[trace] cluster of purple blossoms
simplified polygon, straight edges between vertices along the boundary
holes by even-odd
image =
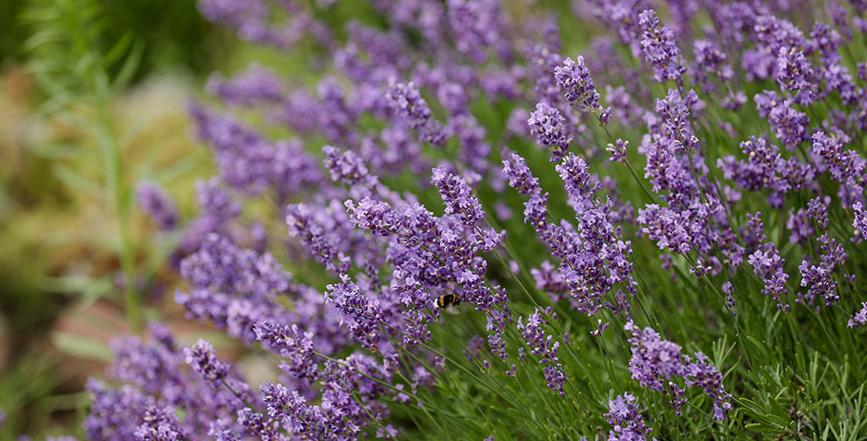
[[[608,437],[608,441],[645,441],[652,431],[646,424],[639,410],[636,398],[631,394],[625,393],[609,401],[609,410],[605,416],[607,421],[612,427]]]
[[[321,181],[321,173],[316,160],[303,150],[300,144],[293,142],[277,142],[272,145],[250,128],[243,125],[229,116],[222,115],[194,104],[191,108],[191,114],[196,125],[199,138],[206,142],[214,152],[220,172],[221,181],[242,194],[257,195],[273,189],[281,199],[281,203],[312,188]]]
[[[633,266],[629,259],[632,252],[631,244],[621,238],[621,231],[617,223],[620,219],[611,197],[605,203],[596,197],[601,188],[597,178],[589,173],[589,167],[582,159],[570,154],[555,168],[564,182],[569,203],[576,213],[575,236],[561,243],[565,250],[561,254],[566,265],[561,269],[561,273],[579,304],[579,310],[585,311],[592,315],[597,310],[601,298],[610,292],[615,292],[613,310],[619,310],[626,307],[623,290],[631,294],[635,293],[636,284],[632,277]]]
[[[315,381],[318,373],[315,361],[316,355],[313,333],[309,331],[305,332],[300,331],[297,324],[293,323],[290,327],[273,321],[262,321],[254,325],[254,332],[258,341],[270,351],[281,356],[287,360],[279,367],[286,373],[291,375],[295,378],[310,381]]]
[[[810,238],[815,232],[810,218],[807,211],[802,208],[795,211],[790,210],[788,218],[786,222],[786,229],[790,231],[789,240],[790,243],[802,243]]]
[[[697,149],[699,143],[692,128],[690,120],[695,109],[699,109],[702,105],[696,93],[691,91],[682,97],[678,91],[671,89],[665,99],[657,100],[655,110],[660,120],[660,133],[673,142],[675,152],[692,152]]]
[[[92,379],[87,388],[93,398],[90,413],[85,422],[85,431],[89,440],[138,441],[144,439],[183,439],[211,433],[219,427],[229,433],[241,434],[243,429],[233,419],[245,402],[253,399],[248,386],[225,364],[215,358],[212,347],[204,341],[181,352],[165,327],[152,325],[149,342],[134,337],[120,340],[114,345],[116,357],[111,370],[113,377],[127,384],[119,389],[108,388],[104,383]]]
[[[831,199],[827,196],[817,196],[808,202],[807,214],[812,221],[814,221],[819,229],[824,230],[828,228],[829,220],[828,211]]]
[[[180,219],[177,209],[174,203],[166,193],[157,185],[146,183],[142,183],[137,186],[136,191],[140,208],[149,215],[157,227],[162,230],[171,230],[176,227]]]
[[[278,305],[277,296],[293,288],[290,283],[290,277],[270,254],[259,254],[255,251],[240,249],[227,238],[212,233],[201,245],[199,250],[183,259],[180,264],[180,273],[191,286],[189,291],[177,291],[175,300],[185,308],[189,318],[209,320],[233,336],[248,342],[255,340],[251,324],[264,319],[277,317],[286,314],[286,310]]]
[[[860,242],[867,239],[867,210],[864,209],[861,202],[857,202],[852,205],[852,209],[854,213],[854,219],[853,223],[854,231],[854,235],[853,240]]]
[[[795,150],[799,144],[808,139],[808,128],[810,121],[806,114],[795,109],[790,98],[783,99],[775,91],[767,91],[755,95],[754,99],[760,116],[768,119],[770,125],[778,139],[790,150]]]
[[[661,24],[654,9],[648,9],[638,14],[638,25],[642,33],[640,43],[642,58],[653,68],[654,78],[657,82],[674,81],[681,84],[682,77],[686,70],[683,65],[680,52],[675,41],[674,33],[667,27]]]
[[[155,406],[150,406],[145,411],[143,417],[143,424],[136,429],[135,435],[138,440],[152,440],[181,441],[187,438],[181,431],[177,419],[171,409],[167,408],[159,408]]]
[[[464,0],[449,0],[447,4],[448,8],[448,22],[453,35],[457,52],[468,57],[477,63],[483,62],[486,57],[485,48],[493,47],[498,56],[506,58],[512,57],[508,39],[503,38],[503,34],[508,31],[506,17],[499,2],[495,0],[470,1]]]
[[[756,235],[756,249],[748,256],[747,261],[752,268],[755,274],[763,283],[763,294],[773,298],[780,310],[787,311],[790,307],[784,298],[788,292],[786,284],[789,277],[784,268],[785,261],[776,246],[772,243],[767,241],[763,233],[764,229],[761,219],[761,212],[749,216],[752,230],[760,232]]]
[[[445,133],[440,125],[432,116],[431,111],[426,102],[421,96],[413,82],[407,83],[395,83],[390,86],[386,95],[386,99],[390,107],[397,115],[406,120],[409,125],[420,132],[423,139],[428,142],[435,145],[439,145],[445,142]]]
[[[747,160],[738,160],[733,156],[727,156],[719,159],[717,165],[722,171],[725,178],[733,181],[741,188],[750,191],[770,190],[769,202],[775,209],[782,205],[786,193],[803,188],[814,176],[813,168],[795,158],[784,158],[777,147],[770,143],[763,137],[752,137],[740,143],[740,149],[746,156]]]
[[[683,379],[685,386],[701,388],[714,401],[714,419],[723,420],[731,408],[731,395],[726,392],[723,385],[723,378],[718,369],[709,363],[705,355],[699,352],[692,357],[683,354],[680,346],[675,343],[662,339],[656,331],[649,327],[641,329],[631,321],[626,324],[625,329],[633,335],[629,340],[632,350],[632,356],[629,367],[632,378],[639,382],[642,386],[671,395],[671,403],[678,414],[685,403],[683,387],[674,380]]]
[[[626,159],[628,150],[629,142],[620,138],[619,138],[613,143],[609,143],[606,149],[610,155],[610,160],[613,162],[622,162]]]
[[[810,153],[820,163],[817,167],[819,171],[829,173],[834,181],[840,184],[837,195],[841,199],[842,203],[847,205],[859,202],[864,202],[863,188],[867,182],[867,160],[853,150],[846,149],[843,144],[850,139],[845,134],[839,133],[829,135],[822,131],[816,131],[812,136],[812,148]]]
[[[724,196],[708,177],[708,171],[702,156],[702,147],[694,131],[692,122],[704,105],[693,90],[683,95],[675,90],[669,90],[666,97],[657,101],[655,114],[648,114],[647,120],[650,131],[644,137],[638,151],[647,157],[645,175],[652,184],[652,188],[666,205],[653,201],[639,210],[637,220],[643,234],[655,242],[661,250],[686,255],[692,252],[698,252],[696,262],[705,262],[701,269],[695,266],[691,269],[698,274],[719,274],[724,264],[736,267],[743,261],[744,247],[738,243],[727,213]],[[721,252],[723,259],[718,258]]]
[[[250,426],[255,424],[253,432],[263,439],[282,439],[282,430],[287,429],[294,435],[309,439],[334,440],[359,438],[363,427],[375,420],[381,420],[387,412],[386,406],[377,401],[387,392],[382,383],[387,384],[393,373],[368,357],[355,354],[343,360],[326,362],[322,367],[321,392],[322,401],[317,404],[281,384],[264,384],[259,388],[266,412],[262,413],[251,413]],[[388,431],[390,438],[395,436],[391,427]]]
[[[804,104],[810,103],[814,98],[815,93],[814,89],[818,80],[811,64],[807,59],[802,48],[794,47],[787,47],[783,46],[778,50],[776,60],[776,80],[781,89],[794,95],[797,102]]]
[[[304,12],[293,6],[289,2],[285,2],[286,12],[291,13],[294,19],[278,25],[270,23],[270,13],[267,3],[261,0],[244,0],[240,1],[226,0],[203,0],[198,3],[200,12],[209,20],[221,23],[231,28],[241,37],[250,41],[280,47],[288,47],[300,39],[304,32],[305,22],[310,19]]]
[[[597,91],[589,70],[585,64],[583,56],[578,56],[575,61],[567,57],[560,66],[555,67],[554,72],[554,77],[559,87],[562,89],[564,96],[568,103],[573,104],[579,101],[582,108],[597,115],[604,126],[610,116],[610,109],[604,109],[599,102],[601,96]]]
[[[341,151],[337,148],[329,145],[325,145],[322,150],[325,156],[323,163],[325,167],[330,173],[331,180],[345,185],[351,188],[357,185],[366,190],[370,190],[378,185],[377,178],[369,173],[367,168],[362,159],[352,151]]]
[[[551,334],[546,334],[543,327],[547,322],[546,317],[550,317],[550,320],[556,320],[556,315],[550,310],[541,311],[537,308],[534,312],[527,317],[525,323],[523,318],[519,318],[517,327],[530,350],[530,354],[538,357],[540,363],[544,365],[544,376],[549,388],[558,393],[561,397],[565,397],[564,385],[567,379],[558,355],[560,344]]]
[[[863,302],[861,305],[861,309],[854,314],[848,322],[847,325],[849,328],[853,328],[867,325],[867,302]]]
[[[191,366],[194,371],[200,375],[206,380],[216,386],[218,386],[224,381],[228,374],[228,366],[216,358],[213,347],[208,341],[200,340],[193,347],[184,349],[184,353],[187,364]]]
[[[699,147],[691,126],[692,111],[700,105],[694,92],[684,96],[672,88],[664,99],[657,100],[657,110],[665,113],[665,120],[655,115],[647,118],[650,131],[643,138],[638,151],[646,156],[645,175],[650,181],[655,192],[661,193],[667,191],[671,209],[679,209],[697,200],[701,189],[694,176],[696,159],[690,159],[689,154]]]
[[[834,277],[838,271],[846,262],[848,255],[840,244],[828,234],[823,234],[816,239],[820,245],[821,253],[818,264],[813,263],[809,258],[805,258],[799,267],[802,279],[800,284],[802,288],[807,288],[807,292],[799,294],[798,301],[810,306],[818,308],[815,299],[823,299],[824,306],[831,307],[841,299],[838,292],[837,282]]]
[[[637,285],[632,277],[631,246],[629,242],[622,240],[620,228],[616,224],[619,219],[611,200],[603,202],[595,196],[600,190],[599,179],[590,174],[586,163],[571,153],[555,168],[564,182],[569,204],[576,211],[576,221],[574,225],[565,221],[560,224],[549,223],[547,211],[547,193],[542,192],[537,179],[528,168],[524,159],[515,153],[505,152],[503,172],[509,178],[509,185],[528,198],[524,205],[525,222],[535,229],[538,237],[561,262],[556,278],[561,281],[558,285],[569,292],[574,308],[589,315],[595,315],[604,305],[615,311],[621,311],[629,308],[625,293],[634,294]],[[538,287],[549,291],[552,285]],[[613,299],[605,300],[609,293],[613,293]]]
[[[712,93],[718,88],[712,81],[712,77],[721,83],[725,83],[732,79],[734,75],[734,70],[728,62],[728,57],[725,52],[712,40],[701,40],[696,40],[693,44],[693,49],[695,56],[695,60],[692,69],[694,79],[697,84],[701,85],[701,90],[706,93]]]
[[[389,239],[385,254],[392,265],[392,282],[382,289],[392,298],[390,308],[403,308],[402,323],[388,324],[388,331],[404,327],[404,332],[397,336],[406,344],[415,344],[430,339],[426,325],[433,317],[425,311],[432,299],[444,294],[455,294],[489,316],[492,341],[496,342],[507,321],[503,315],[504,296],[485,282],[487,263],[479,254],[493,250],[503,239],[502,235],[484,224],[484,214],[478,200],[465,179],[442,167],[434,170],[432,182],[438,189],[445,206],[445,215],[439,218],[416,202],[397,200],[387,201],[365,197],[359,201],[347,200],[345,204],[352,223],[357,227],[370,232],[375,237]],[[331,287],[331,296],[355,303],[339,303],[340,308],[353,307],[345,312],[353,311],[352,321],[367,331],[395,313],[381,312],[375,301],[358,292],[358,286],[342,275],[342,283]],[[502,355],[503,351],[498,348],[497,352]]]
[[[284,97],[284,87],[279,77],[271,71],[259,66],[254,66],[230,79],[226,79],[220,76],[215,76],[209,79],[206,87],[209,93],[223,100],[229,106],[249,107],[263,103],[279,103]]]
[[[556,161],[564,157],[572,140],[571,132],[567,125],[567,121],[558,109],[549,105],[545,101],[538,102],[535,110],[531,113],[527,123],[529,126],[530,133],[535,139],[537,143],[551,149],[552,162]]]

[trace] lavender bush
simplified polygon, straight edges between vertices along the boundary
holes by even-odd
[[[212,150],[219,174],[199,184],[199,217],[181,220],[170,197],[149,183],[139,188],[140,203],[162,233],[183,235],[169,263],[183,278],[174,295],[190,320],[209,322],[280,372],[256,385],[205,341],[183,348],[163,326],[151,325],[149,336],[119,341],[110,377],[91,381],[86,437],[93,440],[573,439],[864,439],[867,435],[865,406],[867,297],[859,273],[867,263],[864,142],[867,131],[867,4],[861,1],[789,2],[590,0],[564,4],[487,0],[333,2],[199,0],[202,15],[286,57],[303,54],[308,75],[280,76],[281,64],[257,65],[234,76],[215,75],[206,88],[212,96],[189,106],[199,139]],[[460,306],[436,307],[440,296],[459,299]]]

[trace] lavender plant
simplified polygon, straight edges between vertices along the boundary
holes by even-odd
[[[557,14],[529,1],[373,1],[346,9],[338,2],[200,0],[203,15],[286,56],[305,50],[315,78],[307,82],[258,65],[233,77],[215,76],[206,89],[214,96],[189,107],[199,138],[212,150],[219,173],[199,186],[200,216],[182,223],[169,197],[151,186],[140,187],[140,203],[162,231],[182,231],[183,238],[170,262],[183,278],[174,296],[191,320],[208,322],[280,370],[272,379],[253,385],[206,341],[182,349],[162,326],[119,344],[109,382],[94,380],[85,436],[92,440],[259,439],[605,439],[862,439],[865,435],[865,293],[859,274],[865,262],[864,143],[867,126],[867,23],[862,2],[821,1],[808,8],[784,2],[669,2],[592,0],[575,4],[576,15]],[[561,39],[577,25],[602,32]]]

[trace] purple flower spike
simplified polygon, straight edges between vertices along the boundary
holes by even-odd
[[[810,200],[808,203],[807,215],[817,224],[820,229],[827,229],[829,223],[828,210],[830,203],[830,197],[827,196],[823,197],[819,196]]]
[[[606,149],[610,155],[610,161],[615,162],[622,162],[626,159],[629,146],[629,141],[617,138],[614,144],[609,143]]]
[[[647,437],[653,430],[645,424],[643,416],[640,413],[637,404],[637,399],[631,394],[625,393],[609,401],[609,411],[605,414],[606,419],[612,428],[609,434],[608,441],[645,441]]]
[[[471,228],[476,226],[484,217],[484,212],[480,203],[465,180],[462,178],[450,172],[444,167],[439,167],[433,170],[432,182],[438,189],[441,197],[445,205],[445,213],[449,215],[455,215],[459,217],[464,225]]]
[[[546,102],[542,101],[536,104],[536,110],[531,113],[530,117],[527,121],[530,129],[530,134],[535,138],[537,143],[551,149],[551,161],[556,162],[563,158],[572,140],[572,136],[570,130],[567,126],[567,121],[557,109],[548,105]]]
[[[671,80],[680,83],[685,72],[679,50],[676,44],[673,32],[667,27],[661,24],[656,12],[650,8],[639,14],[639,24],[642,34],[640,42],[642,57],[653,69],[655,80],[660,83]]]
[[[295,377],[312,381],[316,379],[317,369],[314,356],[313,332],[302,333],[296,324],[288,326],[271,321],[266,321],[254,325],[254,332],[258,340],[271,351],[288,359],[288,364],[283,366],[284,372],[292,373]]]
[[[352,151],[345,151],[341,152],[338,148],[328,145],[322,147],[325,155],[324,164],[329,171],[332,180],[350,186],[361,184],[369,188],[373,188],[377,185],[377,181],[376,177],[368,173],[368,170],[361,158]]]
[[[424,140],[435,145],[441,145],[445,140],[445,134],[441,125],[432,118],[432,113],[426,102],[413,82],[407,83],[394,83],[389,86],[385,97],[388,104],[396,114],[406,120],[411,127],[418,130]]]
[[[681,351],[681,347],[675,343],[663,340],[656,331],[649,327],[642,329],[637,328],[632,322],[628,322],[625,329],[634,335],[629,339],[632,347],[632,357],[630,361],[629,369],[633,379],[637,380],[642,386],[661,392],[663,391],[670,378],[684,376],[686,372],[686,367]]]
[[[214,347],[208,342],[200,339],[193,347],[184,349],[187,364],[189,365],[198,373],[215,387],[219,387],[220,383],[227,377],[229,369],[228,365],[218,360],[214,353]]]
[[[137,439],[144,441],[183,441],[189,438],[183,434],[176,417],[171,409],[149,406],[142,417],[143,421],[141,425],[137,428],[135,434]]]
[[[779,309],[785,311],[789,310],[789,305],[783,301],[783,296],[787,293],[786,282],[789,276],[784,270],[784,260],[775,246],[770,243],[765,243],[758,249],[748,257],[748,262],[753,268],[755,273],[762,281],[764,285],[763,294],[774,298]]]
[[[156,225],[162,230],[169,230],[173,229],[177,226],[179,219],[179,215],[175,204],[163,190],[163,189],[154,184],[142,183],[137,186],[136,192],[139,204],[142,210],[149,215]]]
[[[541,193],[541,188],[538,179],[532,174],[523,157],[513,152],[505,150],[503,156],[503,171],[508,179],[510,186],[514,188],[522,195],[528,195]]]
[[[860,242],[867,239],[867,210],[864,209],[861,202],[857,202],[853,204],[852,209],[854,213],[854,217],[853,226],[855,231],[853,240]]]
[[[861,305],[862,308],[854,314],[847,324],[848,328],[853,328],[867,325],[867,302],[863,302]]]
[[[558,85],[561,89],[567,101],[571,104],[579,102],[584,110],[598,114],[601,119],[604,111],[599,102],[600,95],[596,89],[595,84],[589,70],[585,65],[583,56],[578,56],[575,61],[567,57],[560,66],[554,67],[554,77]]]
[[[530,353],[539,358],[539,363],[545,365],[544,371],[544,375],[549,388],[558,393],[561,397],[565,396],[564,384],[566,380],[566,376],[559,361],[558,352],[560,343],[554,340],[552,335],[547,335],[542,328],[546,321],[542,314],[549,314],[537,309],[525,319],[519,318],[517,327],[530,349]]]
[[[808,136],[808,126],[810,121],[806,114],[793,108],[793,103],[791,99],[782,99],[774,91],[767,91],[767,92],[756,94],[754,98],[760,116],[767,118],[778,139],[790,150],[795,150],[800,143],[807,140]]]
[[[633,335],[629,340],[632,350],[632,357],[629,368],[633,378],[643,386],[672,396],[671,403],[677,413],[685,402],[682,387],[673,380],[681,379],[686,386],[701,388],[714,402],[714,417],[719,420],[724,419],[731,408],[731,396],[724,389],[721,374],[717,368],[710,364],[705,355],[699,352],[695,354],[695,361],[690,357],[683,354],[680,345],[662,339],[656,331],[649,327],[640,329],[630,320],[624,328]]]
[[[251,106],[261,102],[278,103],[283,97],[283,86],[278,76],[269,70],[258,66],[253,66],[246,71],[229,80],[217,76],[210,78],[206,86],[209,92],[223,100],[226,104],[237,106]]]

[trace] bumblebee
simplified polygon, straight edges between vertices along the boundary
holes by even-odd
[[[459,296],[455,294],[447,294],[437,297],[434,301],[434,307],[445,310],[449,312],[456,313],[456,307],[460,305],[461,301]]]

